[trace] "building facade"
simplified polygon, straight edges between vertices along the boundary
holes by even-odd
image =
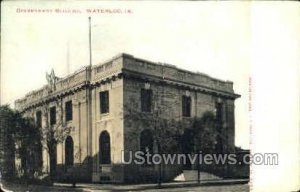
[[[153,119],[161,118],[188,121],[196,117],[201,117],[205,112],[210,111],[216,114],[220,121],[224,137],[219,147],[224,151],[234,151],[235,128],[234,123],[234,100],[240,96],[234,93],[232,82],[219,80],[200,73],[195,73],[177,68],[173,65],[156,63],[137,58],[127,54],[121,54],[108,61],[98,65],[84,68],[64,78],[57,78],[53,72],[47,76],[48,84],[38,90],[30,92],[23,98],[15,102],[16,109],[20,111],[26,116],[33,117],[39,127],[59,125],[70,128],[70,132],[63,143],[58,144],[56,152],[57,170],[63,175],[73,170],[73,174],[81,180],[96,182],[135,182],[144,176],[146,172],[155,174],[156,167],[148,167],[128,165],[123,164],[124,151],[136,151],[145,149],[146,143],[153,142],[152,135],[156,128]],[[45,150],[43,156],[44,171],[49,172],[49,156]],[[171,178],[177,175],[175,173],[165,177]],[[153,148],[148,146],[147,151]]]

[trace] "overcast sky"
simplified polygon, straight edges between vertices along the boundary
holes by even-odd
[[[250,60],[251,26],[249,3],[233,3],[227,4],[216,2],[207,3],[193,2],[188,3],[178,2],[157,3],[145,2],[140,3],[132,2],[106,2],[82,3],[38,2],[34,4],[26,2],[5,2],[2,12],[2,40],[1,103],[12,103],[17,99],[22,97],[30,91],[42,87],[46,82],[45,74],[53,68],[58,76],[62,77],[89,63],[88,42],[88,16],[92,17],[92,45],[93,65],[100,63],[118,54],[123,52],[155,62],[162,62],[176,65],[177,67],[193,71],[198,71],[223,80],[229,80],[234,82],[234,91],[242,97],[236,100],[236,145],[249,148],[248,84],[250,76],[249,64]],[[50,13],[24,13],[24,9],[46,9],[53,11]],[[120,9],[124,13],[98,13],[102,9]],[[56,13],[55,9],[71,11],[76,10],[77,13]],[[95,9],[96,13],[88,14],[85,9]],[[69,59],[69,70],[67,63]]]

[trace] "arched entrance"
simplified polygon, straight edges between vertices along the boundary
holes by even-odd
[[[99,137],[99,163],[102,164],[110,164],[111,162],[111,155],[110,138],[109,133],[106,131],[102,131]]]
[[[194,145],[195,147],[194,138],[194,132],[190,129],[186,129],[183,134],[181,140],[181,145],[182,153],[186,155],[186,163],[183,165],[184,169],[190,170],[191,168],[192,170],[192,164],[190,160],[190,158],[188,158],[188,155],[192,155],[194,152]]]
[[[68,136],[65,141],[65,164],[67,167],[72,166],[73,166],[74,162],[74,145],[73,140],[71,136]]]

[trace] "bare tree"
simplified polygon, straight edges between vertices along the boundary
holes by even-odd
[[[55,118],[57,119],[56,123],[51,125],[49,121],[49,110],[48,106],[43,107],[43,113],[45,121],[45,127],[44,125],[41,131],[43,147],[47,152],[49,156],[50,162],[50,175],[51,177],[55,176],[56,171],[57,159],[57,152],[56,154],[57,149],[57,145],[64,142],[67,136],[70,134],[71,128],[66,126],[67,125],[63,122],[62,113],[62,109],[61,105],[58,101],[56,106],[60,106],[59,114],[59,118]]]
[[[128,104],[124,106],[125,119],[129,120],[132,125],[131,136],[138,138],[140,132],[135,124],[141,123],[145,127],[152,129],[154,145],[155,149],[154,148],[155,153],[161,154],[166,153],[176,153],[180,152],[180,137],[182,134],[185,125],[184,124],[179,117],[172,115],[172,109],[169,104],[161,103],[157,103],[162,100],[157,96],[152,100],[154,100],[152,108],[152,111],[148,113],[142,112],[138,109],[138,104],[135,99],[130,99]],[[162,182],[162,170],[163,172],[162,164],[158,164],[157,180],[159,187]]]
[[[192,128],[195,135],[194,138],[195,140],[196,150],[200,151],[204,153],[212,153],[216,152],[216,150],[217,138],[220,137],[224,139],[224,136],[219,132],[215,115],[211,112],[209,111],[205,111],[201,118],[196,118],[193,120],[193,124]]]

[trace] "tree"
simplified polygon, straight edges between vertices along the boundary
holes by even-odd
[[[145,127],[148,127],[152,132],[154,144],[154,152],[158,154],[169,153],[180,153],[180,139],[184,125],[184,124],[178,117],[165,115],[170,114],[172,110],[169,105],[162,103],[158,103],[158,101],[162,101],[158,98],[155,98],[153,104],[154,102],[151,112],[147,112],[145,113],[138,110],[138,105],[135,99],[130,99],[129,104],[125,105],[124,108],[125,118],[129,121],[131,125],[128,125],[136,129],[132,129],[130,135],[137,138],[140,136],[137,124],[141,124]],[[162,169],[162,163],[158,165],[157,178],[158,185],[160,186],[162,182],[162,175],[163,167]]]
[[[205,111],[201,118],[195,118],[193,122],[193,127],[192,127],[195,137],[194,135],[195,146],[195,150],[203,154],[208,154],[219,153],[217,145],[218,145],[219,139],[225,140],[223,139],[225,139],[219,129],[220,125],[216,119],[216,117],[214,113],[210,111]],[[198,182],[200,182],[200,165],[199,163],[197,167],[198,173]],[[210,169],[208,164],[208,166],[205,165],[201,167],[203,169],[211,171],[211,167]],[[215,166],[212,167],[215,168]]]
[[[3,176],[15,176],[16,167],[15,164],[15,157],[18,157],[21,161],[21,166],[19,170],[20,172],[24,173],[25,178],[31,177],[32,178],[35,173],[40,171],[42,166],[41,147],[41,139],[40,130],[35,126],[35,122],[32,118],[22,117],[22,114],[12,109],[8,105],[0,106],[0,146],[2,147],[1,152],[1,169],[4,173]]]
[[[60,116],[56,122],[56,123],[51,125],[49,121],[49,110],[48,106],[44,106],[43,109],[43,113],[45,121],[45,125],[41,130],[42,143],[44,148],[47,152],[49,156],[50,162],[50,177],[53,177],[52,178],[56,175],[57,155],[56,151],[57,149],[57,145],[64,142],[66,138],[70,133],[70,127],[67,127],[65,123],[63,121],[61,110],[60,111]],[[57,106],[62,106],[58,104]]]
[[[33,118],[26,117],[22,117],[20,113],[16,113],[15,120],[17,124],[16,130],[14,134],[14,138],[16,146],[16,153],[20,159],[21,161],[21,166],[20,168],[24,174],[23,176],[27,179],[32,178],[34,178],[35,173],[40,173],[42,168],[42,153],[41,134],[41,130],[37,127]]]
[[[182,125],[181,121],[173,119],[161,118],[162,108],[158,108],[154,113],[153,119],[152,122],[154,122],[154,140],[156,144],[158,154],[162,154],[167,153],[172,154],[178,153],[180,149],[180,141],[181,135]],[[158,174],[158,185],[160,186],[162,182],[162,163],[160,163],[158,169],[159,167]]]
[[[11,177],[15,176],[15,147],[13,137],[16,127],[15,115],[15,111],[10,108],[9,105],[4,105],[0,106],[0,171],[1,171],[4,178]]]
[[[195,134],[195,143],[197,150],[202,152],[205,153],[211,153],[216,152],[217,137],[221,136],[217,128],[218,128],[215,115],[211,112],[209,111],[205,111],[201,118],[195,118],[193,122],[193,127],[192,127]]]
[[[173,112],[178,108],[173,108],[173,106],[180,106],[181,102],[179,101],[171,102],[164,98],[168,93],[163,90],[154,96],[150,105],[151,110],[144,112],[139,111],[139,105],[134,97],[129,98],[129,99],[124,107],[124,119],[126,119],[126,126],[132,127],[136,129],[130,129],[130,135],[137,138],[139,137],[140,127],[145,127],[153,131],[153,138],[155,145],[156,153],[161,154],[165,153],[169,154],[182,153],[188,154],[193,153],[197,153],[201,151],[205,153],[215,152],[217,138],[222,136],[218,130],[218,126],[214,112],[208,111],[204,112],[202,116],[193,118],[189,117],[184,119],[179,113]],[[160,164],[158,174],[158,184],[160,185],[162,181],[162,164]]]

